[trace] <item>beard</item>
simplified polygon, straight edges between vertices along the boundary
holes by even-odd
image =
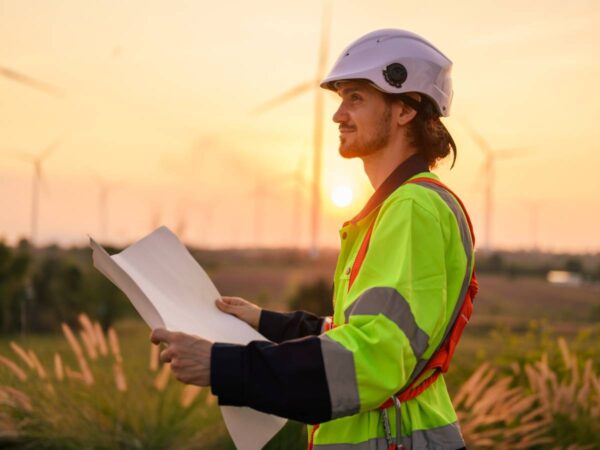
[[[387,106],[384,111],[380,120],[376,122],[376,126],[371,134],[364,136],[356,136],[352,139],[348,139],[343,135],[340,136],[339,152],[342,157],[348,159],[356,157],[362,157],[370,155],[384,148],[389,142],[390,137],[391,111],[391,107]]]

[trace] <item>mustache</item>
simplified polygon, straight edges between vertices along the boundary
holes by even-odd
[[[352,131],[356,130],[356,127],[354,126],[343,124],[342,124],[338,126],[340,132],[341,131]]]

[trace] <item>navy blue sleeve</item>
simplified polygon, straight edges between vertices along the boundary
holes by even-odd
[[[217,396],[220,405],[239,406],[249,406],[259,411],[310,424],[322,423],[331,419],[331,403],[323,360],[320,339],[316,337],[306,337],[299,339],[286,341],[281,344],[262,341],[254,341],[245,346],[219,343],[214,344],[211,353],[211,385],[212,393]]]
[[[259,322],[259,332],[268,339],[273,342],[280,343],[284,341],[309,336],[320,335],[324,319],[310,313],[302,311],[297,311],[289,313],[282,313],[266,310],[262,310]]]

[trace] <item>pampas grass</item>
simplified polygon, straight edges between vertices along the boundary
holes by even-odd
[[[527,393],[522,387],[514,386],[514,379],[510,376],[499,376],[497,369],[492,368],[488,362],[479,367],[463,385],[453,400],[467,447],[481,449],[524,449],[551,443],[552,439],[547,436],[549,428],[549,420],[544,417],[541,410],[536,407],[537,396]]]
[[[180,448],[229,448],[229,439],[214,400],[207,390],[178,383],[170,375],[169,365],[159,365],[156,348],[151,349],[149,360],[146,353],[135,352],[129,344],[122,348],[118,332],[111,327],[106,334],[97,322],[92,322],[86,315],[79,315],[79,329],[74,331],[68,324],[61,324],[64,340],[60,347],[66,348],[67,352],[58,350],[47,353],[48,362],[44,363],[33,349],[28,349],[12,341],[9,348],[15,356],[0,355],[0,446],[11,444],[19,448],[73,449],[88,448],[151,449]]]

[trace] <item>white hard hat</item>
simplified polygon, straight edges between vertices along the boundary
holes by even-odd
[[[421,37],[408,31],[393,29],[382,29],[370,33],[358,39],[346,48],[334,65],[331,71],[321,83],[322,88],[336,90],[335,82],[344,80],[361,79],[369,80],[375,87],[384,92],[392,94],[415,92],[427,95],[434,103],[440,115],[449,116],[453,93],[452,89],[451,72],[452,63],[446,56],[430,43]]]

